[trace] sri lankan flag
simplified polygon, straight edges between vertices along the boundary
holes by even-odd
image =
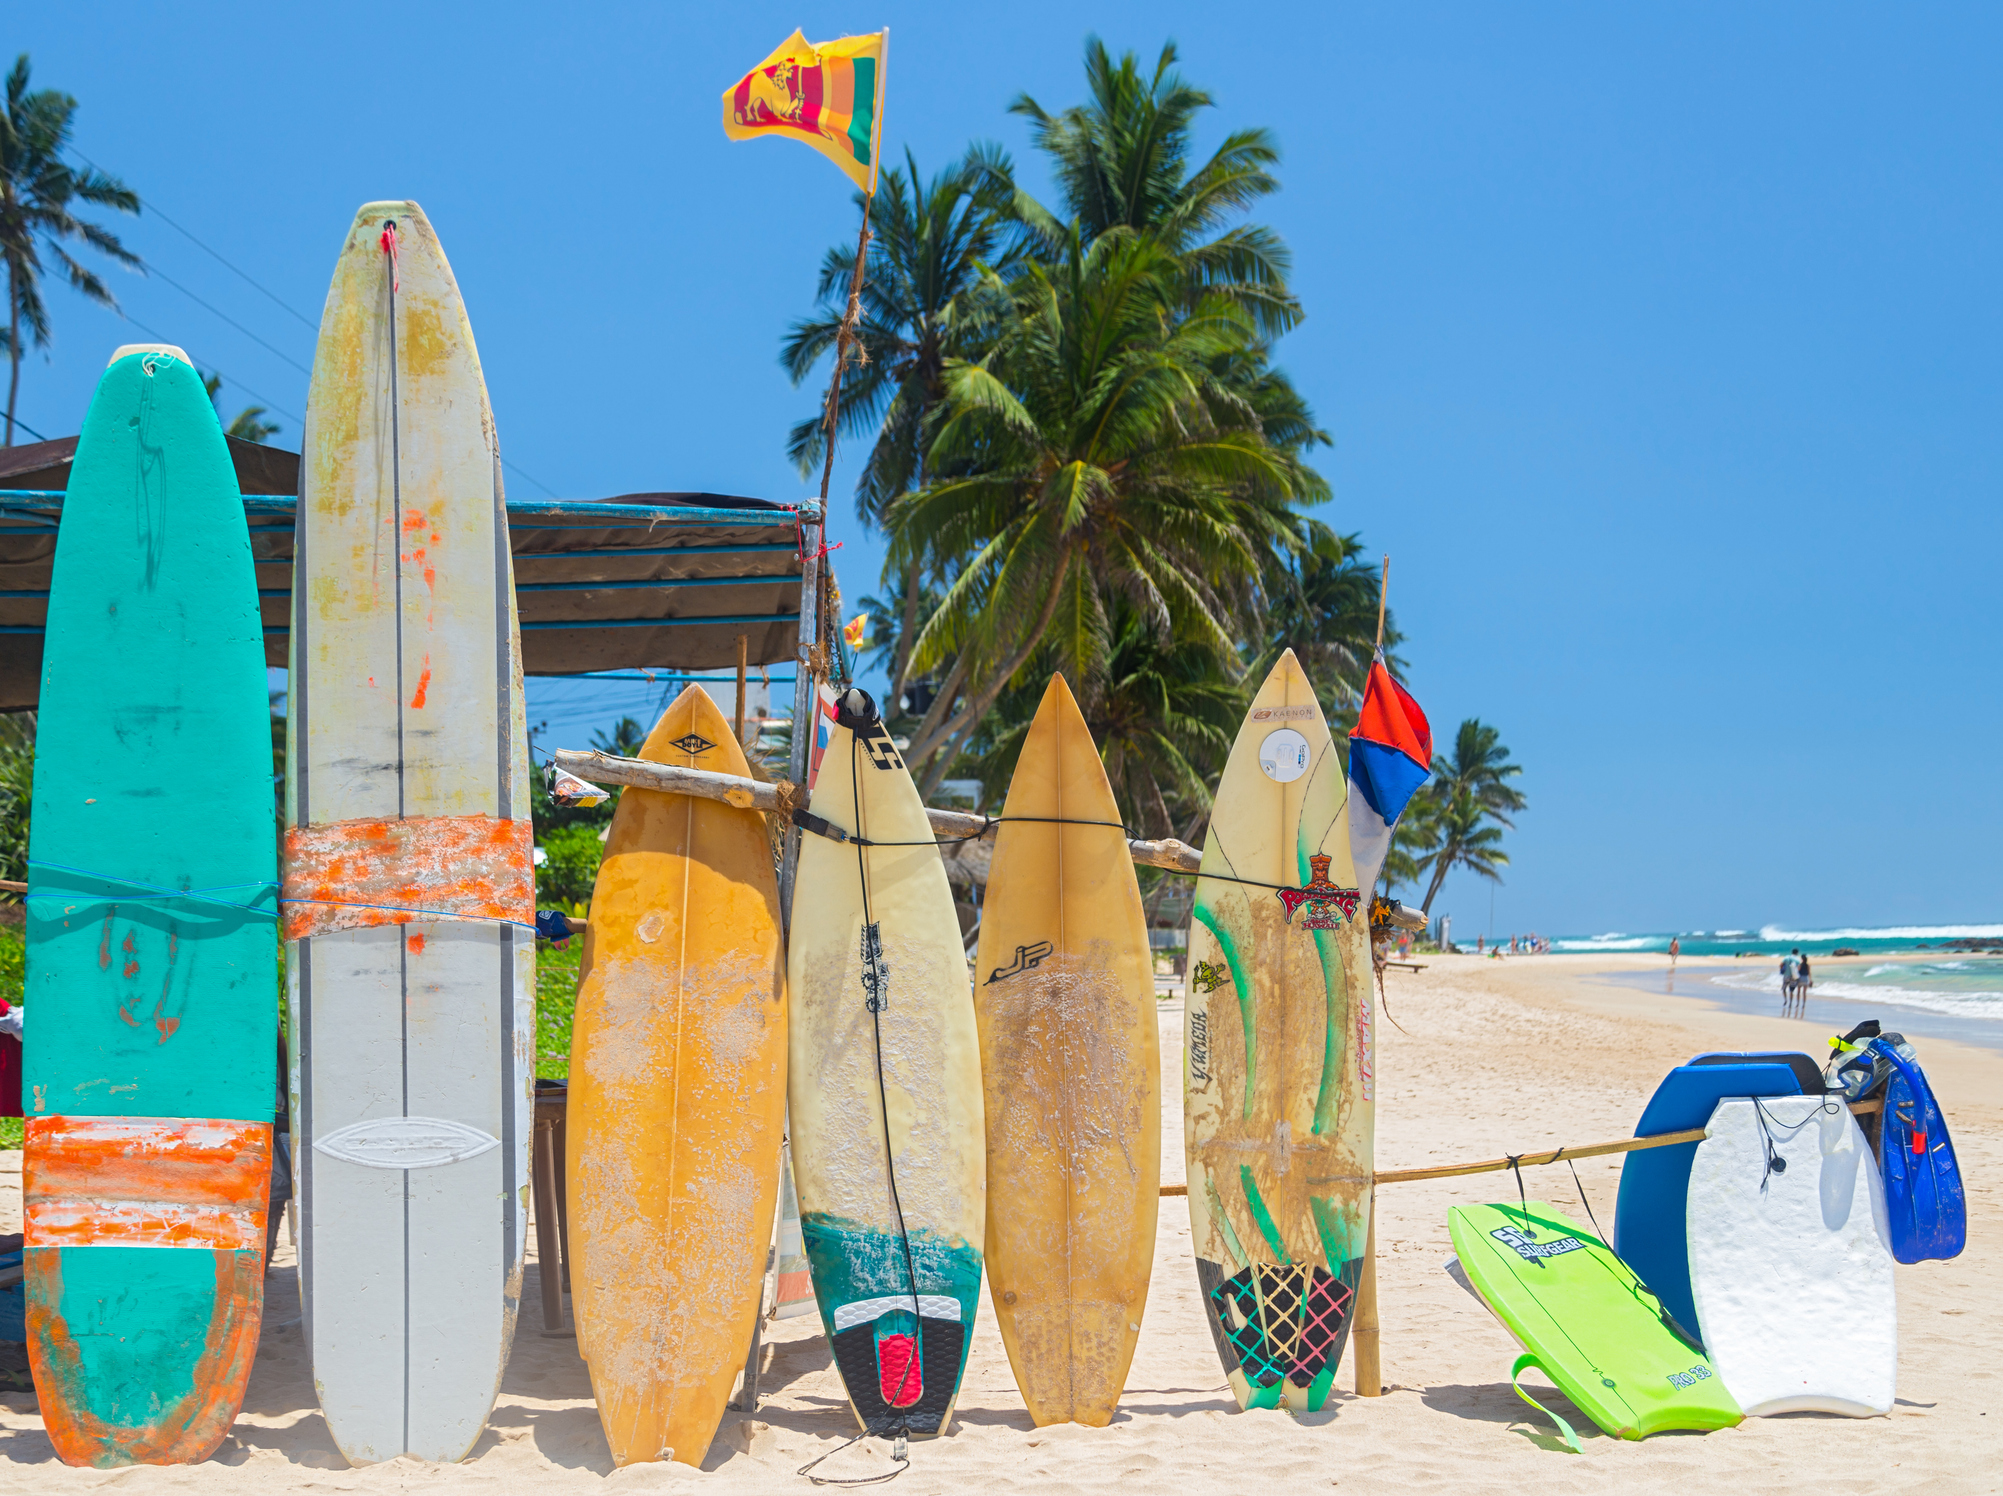
[[[722,96],[724,133],[733,141],[765,136],[797,140],[816,149],[840,166],[862,190],[873,195],[877,181],[887,31],[810,45],[799,30]]]

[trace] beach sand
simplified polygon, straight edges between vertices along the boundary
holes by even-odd
[[[1243,1492],[1249,1482],[1273,1491],[1729,1491],[1738,1496],[1832,1484],[1847,1491],[1996,1491],[2003,1476],[2003,1288],[1985,1276],[2003,1240],[1996,1183],[2003,1145],[2003,1054],[1920,1039],[1920,1054],[1948,1117],[1970,1191],[1969,1249],[1956,1261],[1898,1268],[1901,1373],[1894,1415],[1869,1421],[1795,1414],[1706,1435],[1666,1434],[1633,1444],[1605,1437],[1552,1393],[1585,1442],[1573,1456],[1508,1384],[1515,1343],[1446,1276],[1448,1205],[1515,1197],[1506,1173],[1382,1188],[1378,1231],[1386,1396],[1356,1399],[1348,1356],[1331,1407],[1311,1417],[1235,1411],[1198,1304],[1185,1201],[1162,1201],[1155,1280],[1123,1410],[1109,1429],[1033,1428],[1023,1409],[985,1301],[951,1435],[911,1447],[911,1467],[887,1488],[906,1495],[967,1490]],[[754,1417],[728,1414],[702,1470],[655,1464],[613,1472],[573,1340],[542,1337],[533,1266],[514,1351],[488,1430],[465,1465],[346,1467],[318,1415],[300,1337],[290,1245],[274,1263],[262,1347],[242,1416],[215,1459],[204,1466],[73,1471],[57,1463],[29,1396],[0,1399],[0,1488],[22,1496],[114,1486],[126,1491],[555,1491],[575,1489],[810,1492],[795,1468],[851,1436],[853,1424],[815,1315],[768,1325],[763,1402]],[[1661,968],[1659,955],[1485,960],[1432,957],[1423,973],[1390,973],[1390,1022],[1379,1021],[1378,1165],[1385,1169],[1470,1160],[1625,1137],[1665,1069],[1702,1049],[1798,1049],[1825,1056],[1824,1029],[1618,985],[1600,973]],[[1180,1003],[1163,1002],[1165,1182],[1181,1181]],[[1592,1159],[1578,1168],[1600,1223],[1611,1231],[1619,1160]],[[1530,1193],[1583,1220],[1568,1168],[1526,1170]],[[854,1479],[891,1468],[873,1442],[839,1453],[815,1473]],[[0,1155],[0,1231],[18,1229],[18,1155]],[[1833,1350],[1846,1317],[1878,1306],[1832,1302],[1825,1310]]]

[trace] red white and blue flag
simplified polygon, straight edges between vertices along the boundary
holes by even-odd
[[[1379,657],[1371,667],[1358,720],[1350,735],[1350,828],[1353,864],[1359,889],[1372,890],[1389,850],[1394,827],[1413,794],[1431,775],[1432,742],[1429,723],[1417,702],[1397,683]]]

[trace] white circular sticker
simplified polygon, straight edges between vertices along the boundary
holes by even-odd
[[[1270,733],[1262,742],[1259,752],[1260,767],[1267,777],[1281,783],[1291,782],[1306,773],[1310,756],[1310,745],[1305,736],[1292,728],[1283,728]]]

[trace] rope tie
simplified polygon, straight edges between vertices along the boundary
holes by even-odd
[[[273,880],[184,890],[129,877],[30,858],[29,869],[43,869],[144,891],[136,894],[74,894],[30,887],[25,900],[73,900],[76,906],[156,903],[186,901],[277,920],[278,909],[257,903],[219,898],[214,895],[246,889],[277,890],[281,885]],[[427,919],[503,924],[535,929],[533,922],[419,907],[338,900],[280,897],[273,901],[277,906],[296,905],[364,909],[407,914]]]
[[[399,238],[395,221],[389,219],[385,224],[379,240],[382,250],[388,255],[392,270],[392,295],[400,294],[400,277]]]

